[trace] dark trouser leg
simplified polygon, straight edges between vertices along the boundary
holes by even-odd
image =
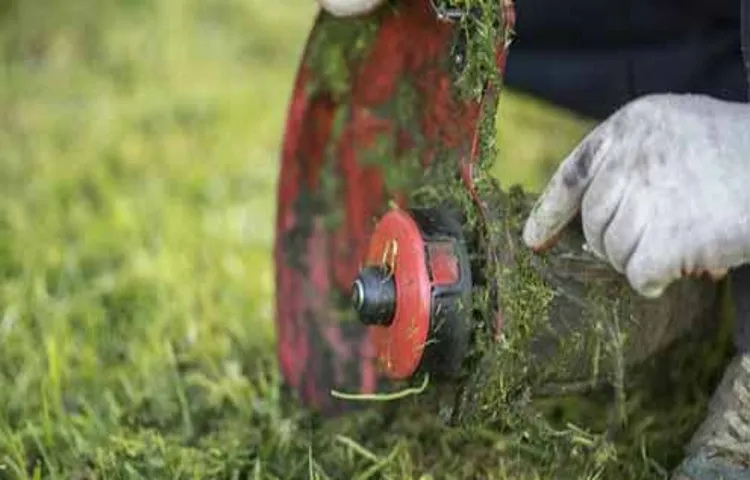
[[[713,396],[709,406],[708,416],[696,433],[687,449],[687,457],[673,478],[677,480],[746,480],[750,479],[750,354],[736,356],[726,370],[722,381]]]
[[[731,272],[732,296],[735,312],[735,345],[739,353],[750,353],[750,265],[745,265]]]
[[[714,394],[710,403],[707,417],[694,436],[687,450],[687,459],[679,468],[674,480],[699,480],[720,479],[731,480],[750,479],[750,266],[744,266],[731,273],[732,292],[735,314],[735,345],[738,353],[726,370],[722,381]]]

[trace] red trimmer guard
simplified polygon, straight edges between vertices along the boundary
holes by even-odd
[[[297,77],[285,133],[280,176],[275,256],[276,270],[276,310],[279,362],[285,381],[309,407],[327,415],[344,412],[358,402],[342,402],[331,395],[332,389],[356,394],[386,391],[395,387],[377,372],[365,326],[356,320],[349,304],[350,289],[365,255],[371,233],[379,216],[385,212],[389,201],[398,200],[404,192],[392,186],[421,172],[406,164],[404,152],[417,152],[418,166],[430,164],[437,151],[455,153],[456,167],[471,154],[481,108],[479,101],[461,101],[454,85],[451,51],[457,35],[458,25],[438,20],[430,0],[404,1],[388,5],[362,19],[335,19],[321,12],[310,36]],[[336,39],[337,29],[347,20],[373,32],[358,58],[349,58],[345,92],[326,79],[328,75],[323,49],[335,42],[352,42],[349,38]],[[506,15],[506,23],[512,20],[512,15]]]

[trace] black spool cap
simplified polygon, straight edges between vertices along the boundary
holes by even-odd
[[[372,325],[388,326],[393,320],[396,304],[396,288],[394,276],[385,266],[368,266],[363,269],[353,284],[351,300],[354,308],[357,312],[360,320],[363,324]]]

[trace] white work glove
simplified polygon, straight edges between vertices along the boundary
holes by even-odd
[[[320,6],[325,10],[334,16],[339,17],[349,17],[369,13],[383,3],[386,0],[317,0]]]
[[[525,244],[538,252],[554,245],[556,235],[580,212],[587,245],[593,253],[626,275],[632,287],[643,296],[656,298],[675,280],[684,276],[708,274],[717,280],[727,273],[727,269],[750,262],[750,105],[722,101],[700,95],[661,94],[645,96],[626,105],[592,131],[562,163],[533,209],[523,232]]]

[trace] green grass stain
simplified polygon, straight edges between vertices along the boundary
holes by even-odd
[[[378,30],[379,22],[376,16],[367,16],[359,18],[337,18],[322,12],[320,22],[311,37],[306,62],[313,73],[313,81],[310,86],[310,94],[320,91],[329,92],[336,101],[348,95],[355,74],[354,70],[367,53]]]

